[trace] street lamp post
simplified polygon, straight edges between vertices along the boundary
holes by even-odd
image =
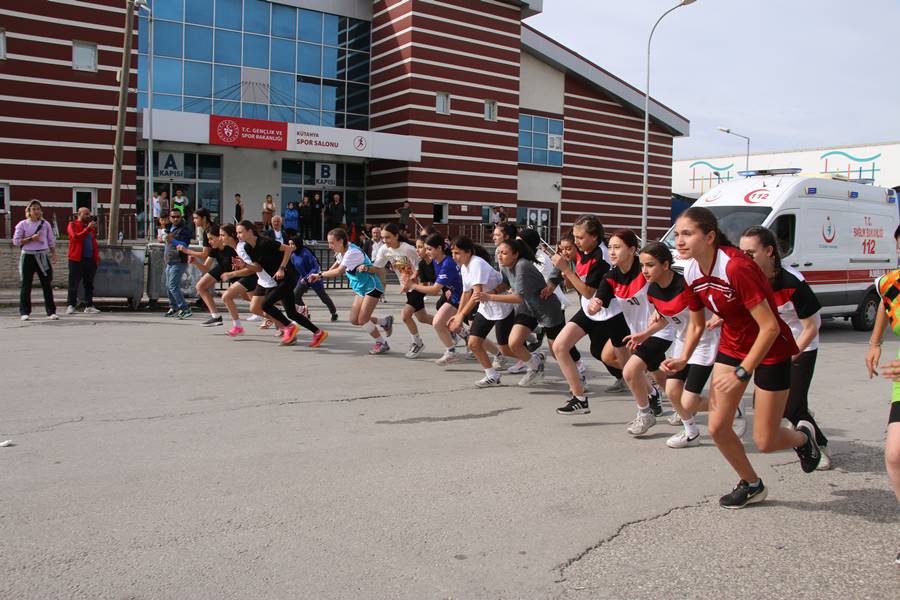
[[[673,7],[662,14],[656,22],[651,30],[647,45],[647,58],[644,113],[644,154],[641,221],[641,238],[644,243],[647,239],[647,230],[649,162],[649,121],[650,99],[650,53],[652,38],[657,27],[664,17],[678,8],[694,3],[697,0],[682,0],[679,4]]]
[[[746,141],[746,155],[745,170],[749,171],[750,140],[750,137],[734,132],[729,128],[723,127],[721,126],[717,128],[721,132],[745,139]]]
[[[152,221],[152,202],[154,190],[154,176],[155,166],[153,158],[154,143],[153,130],[153,79],[154,69],[153,65],[154,57],[154,17],[152,11],[147,5],[148,0],[135,0],[135,6],[146,11],[148,18],[149,53],[148,62],[148,120],[147,124],[148,132],[148,148],[147,152],[145,178],[146,185],[144,190],[145,200],[145,235],[149,239],[155,225]]]
[[[119,93],[114,155],[113,173],[111,185],[108,237],[109,245],[118,242],[118,224],[120,201],[122,165],[127,101],[130,81],[131,51],[132,46],[135,0],[126,0],[126,22],[123,49],[122,65],[119,76]]]

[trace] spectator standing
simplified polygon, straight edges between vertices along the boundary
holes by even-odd
[[[166,285],[170,307],[165,316],[185,319],[192,316],[192,311],[187,303],[181,290],[181,279],[187,268],[187,255],[178,250],[178,246],[189,246],[192,236],[192,230],[186,223],[180,211],[173,207],[170,211],[169,216],[171,221],[166,234]]]
[[[330,231],[333,229],[343,228],[345,213],[344,205],[340,193],[334,193],[330,202],[324,207],[323,214],[325,218],[326,225],[326,229]]]
[[[406,234],[411,214],[411,207],[409,201],[404,201],[401,208],[395,210],[395,212],[398,216],[398,223],[402,231]]]
[[[291,200],[288,204],[283,216],[284,220],[284,229],[288,232],[290,236],[296,235],[300,230],[300,213],[297,207],[297,203]]]
[[[168,195],[168,191],[163,191],[159,193],[160,207],[160,215],[167,217],[170,209],[170,200]]]
[[[271,220],[270,227],[264,231],[264,235],[273,239],[286,246],[289,241],[289,237],[286,237],[283,225],[283,218],[279,215],[274,215]]]
[[[161,203],[160,196],[155,190],[152,195],[151,205],[152,215],[154,222],[160,217],[161,213]]]
[[[276,210],[272,195],[268,194],[265,198],[262,209],[262,218],[263,226],[266,230],[271,227],[271,222]]]
[[[21,320],[25,321],[30,319],[31,307],[31,293],[34,276],[36,272],[43,290],[47,319],[58,320],[52,286],[52,266],[56,261],[55,237],[51,225],[42,218],[42,204],[37,200],[31,200],[26,209],[27,218],[16,224],[12,243],[23,250],[20,256],[19,269],[21,280],[19,312]]]
[[[314,232],[313,228],[314,216],[314,212],[308,195],[304,194],[302,198],[301,203],[298,209],[300,226],[300,235],[305,240],[310,240],[314,239]]]
[[[68,293],[66,314],[72,314],[76,312],[78,285],[83,283],[84,289],[85,313],[94,314],[101,312],[93,304],[93,283],[100,260],[96,232],[97,224],[87,207],[80,207],[77,213],[77,218],[68,224],[67,231],[69,239],[68,260]]]
[[[325,232],[323,229],[322,224],[324,204],[320,194],[317,191],[313,196],[311,204],[312,204],[313,219],[312,226],[314,234],[314,239],[325,239]]]
[[[184,218],[190,210],[189,207],[189,198],[183,195],[181,188],[176,188],[174,197],[172,199],[172,210],[178,210],[181,214]]]
[[[234,220],[235,224],[241,222],[243,219],[243,205],[240,193],[236,193],[234,196],[235,207],[234,208]]]

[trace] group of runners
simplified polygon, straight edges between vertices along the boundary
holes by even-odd
[[[556,360],[567,385],[567,402],[555,410],[560,416],[590,413],[585,364],[576,344],[587,336],[591,356],[602,363],[617,382],[605,391],[630,390],[637,414],[627,427],[627,433],[639,437],[656,425],[663,389],[674,410],[667,422],[681,429],[665,442],[672,449],[698,445],[697,412],[708,412],[708,434],[740,479],[734,489],[720,498],[721,507],[738,508],[764,500],[767,492],[740,439],[746,428],[741,403],[751,379],[755,383],[753,439],[761,452],[794,449],[804,472],[831,468],[827,438],[809,408],[808,393],[817,359],[821,306],[801,274],[782,264],[773,232],[757,225],[744,232],[737,247],[722,234],[712,211],[694,206],[681,213],[675,225],[675,250],[686,266],[676,271],[671,249],[658,241],[641,245],[633,230],[620,229],[607,234],[597,217],[582,216],[553,249],[533,230],[499,223],[493,233],[495,256],[463,235],[448,242],[440,232],[428,230],[411,242],[394,222],[382,226],[383,243],[371,258],[340,229],[329,231],[326,239],[336,261],[326,269],[320,268],[297,237],[285,245],[258,234],[251,222],[208,228],[206,274],[197,287],[208,289],[213,280],[231,283],[222,297],[233,321],[228,336],[244,334],[234,299],[249,299],[251,313],[272,322],[285,346],[295,343],[300,326],[312,333],[311,346],[319,346],[329,335],[310,321],[301,297],[305,288],[319,289],[324,278],[347,277],[355,297],[347,320],[373,338],[370,355],[389,353],[394,317],[377,315],[387,268],[397,275],[405,301],[400,317],[411,336],[406,358],[419,359],[425,346],[419,328],[431,325],[444,348],[435,363],[444,367],[467,357],[456,349],[462,342],[485,371],[476,387],[497,387],[505,374],[522,374],[517,385],[527,387],[543,377],[548,356]],[[866,361],[871,375],[878,374],[882,335],[888,324],[900,335],[900,310],[893,304],[900,295],[900,276],[895,272],[877,281],[886,308],[879,315]],[[886,455],[889,474],[900,499],[900,383],[890,412]],[[880,368],[882,376],[900,378],[900,359]],[[212,297],[204,294],[213,322],[218,317]],[[336,320],[333,302],[320,294]],[[567,320],[566,309],[571,303],[575,313]]]

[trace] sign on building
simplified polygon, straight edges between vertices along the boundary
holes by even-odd
[[[184,161],[184,154],[175,152],[159,152],[158,157],[158,177],[163,178],[185,178]]]
[[[316,177],[315,184],[318,186],[336,186],[337,182],[336,171],[337,165],[333,163],[316,163]]]

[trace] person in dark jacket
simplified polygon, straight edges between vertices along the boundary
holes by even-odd
[[[187,267],[187,255],[178,250],[178,246],[189,246],[193,235],[192,228],[187,225],[184,218],[179,210],[172,208],[169,214],[171,222],[166,233],[166,260],[165,279],[170,307],[165,317],[176,317],[181,320],[186,319],[192,316],[192,312],[181,290],[181,281]]]
[[[300,214],[296,202],[291,201],[288,204],[283,216],[283,226],[285,230],[292,230],[295,232],[299,232]]]
[[[76,310],[78,286],[83,283],[84,289],[85,313],[93,314],[101,312],[93,306],[93,283],[100,260],[96,231],[97,226],[88,207],[80,207],[77,213],[77,218],[68,224],[67,229],[69,239],[68,260],[69,273],[68,282],[67,314],[73,314]]]
[[[331,315],[331,321],[338,321],[337,308],[325,289],[324,282],[320,280],[310,284],[307,279],[311,273],[321,273],[321,266],[314,254],[306,247],[302,236],[298,235],[290,239],[289,244],[293,250],[291,262],[298,275],[298,282],[294,290],[295,299],[297,306],[303,309],[299,312],[308,314],[308,310],[302,297],[308,289],[312,289],[329,310]]]

